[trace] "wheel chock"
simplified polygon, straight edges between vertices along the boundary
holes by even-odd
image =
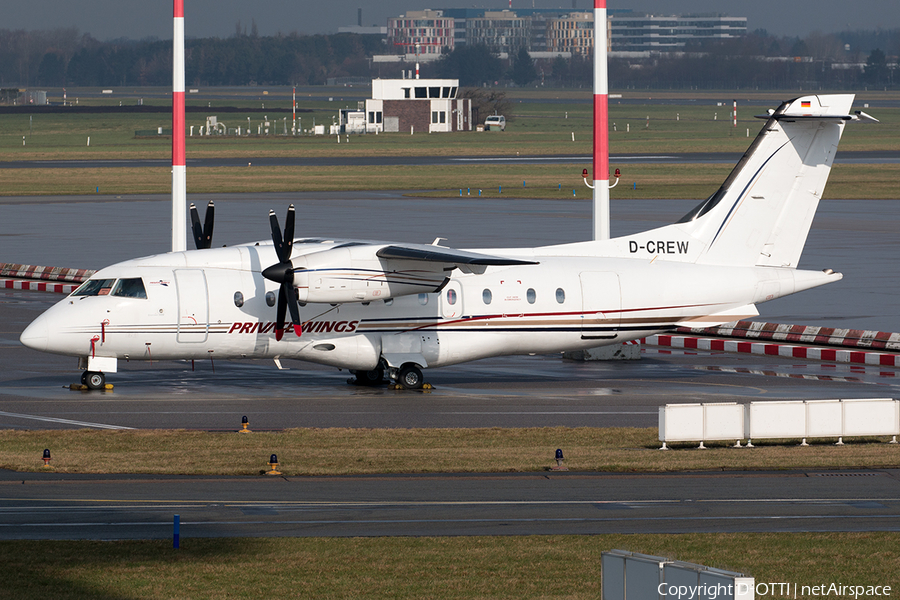
[[[407,390],[408,391],[429,391],[435,389],[433,385],[429,383],[423,383],[422,387],[416,390]],[[406,390],[401,384],[397,383],[387,385],[389,390]]]
[[[68,386],[71,391],[92,391],[89,387],[83,384],[77,383],[73,383]],[[114,385],[110,383],[106,383],[103,388],[98,391],[111,391],[114,389]]]

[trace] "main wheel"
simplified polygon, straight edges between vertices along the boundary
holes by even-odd
[[[105,388],[105,375],[101,372],[86,372],[87,374],[86,381],[85,385],[90,389],[96,390]]]
[[[360,385],[373,386],[381,384],[384,378],[384,370],[380,365],[375,369],[367,371],[359,370],[355,371],[356,383]]]
[[[406,389],[421,389],[423,385],[423,378],[422,371],[415,364],[407,363],[400,368],[397,380],[400,385]]]

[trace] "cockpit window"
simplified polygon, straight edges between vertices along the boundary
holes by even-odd
[[[144,285],[141,278],[128,278],[126,279],[120,279],[113,290],[112,295],[121,297],[146,299],[147,296]]]
[[[109,294],[116,280],[114,279],[90,279],[82,284],[72,295],[75,296],[100,296]]]

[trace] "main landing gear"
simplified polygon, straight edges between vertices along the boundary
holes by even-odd
[[[81,378],[81,383],[90,389],[94,390],[105,389],[105,373],[100,372],[83,371]]]
[[[388,371],[390,379],[405,389],[422,389],[425,384],[421,369],[415,363],[406,363],[398,369],[389,367]],[[376,386],[384,383],[385,369],[383,364],[370,371],[357,370],[353,372],[355,379],[349,381],[353,384],[367,386]]]
[[[407,363],[398,370],[396,381],[405,389],[421,389],[423,386],[423,375],[421,369],[416,365],[412,363]]]

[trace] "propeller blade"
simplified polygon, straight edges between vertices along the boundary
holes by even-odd
[[[286,284],[282,284],[282,290],[284,290],[288,300],[287,305],[290,311],[294,333],[299,337],[302,333],[300,317],[294,289],[290,284],[284,283]]]
[[[275,336],[277,341],[280,341],[283,337],[285,327],[285,316],[287,305],[287,296],[285,292],[285,286],[282,284],[279,289],[275,330]]]
[[[285,247],[285,256],[281,261],[289,261],[292,253],[292,248],[294,236],[295,224],[295,209],[293,204],[289,205],[287,214],[283,240]]]
[[[198,211],[194,203],[190,203],[190,215],[192,226],[192,233],[194,238],[196,249],[204,249],[203,242],[203,234],[200,223]]]
[[[214,212],[215,214],[214,202],[210,200],[207,206],[203,230],[203,237],[205,241],[205,248],[211,248],[212,240],[214,221]]]
[[[274,246],[279,262],[285,262],[286,258],[290,257],[283,257],[284,251],[284,244],[281,231],[275,211],[270,209],[269,216],[273,242]]]

